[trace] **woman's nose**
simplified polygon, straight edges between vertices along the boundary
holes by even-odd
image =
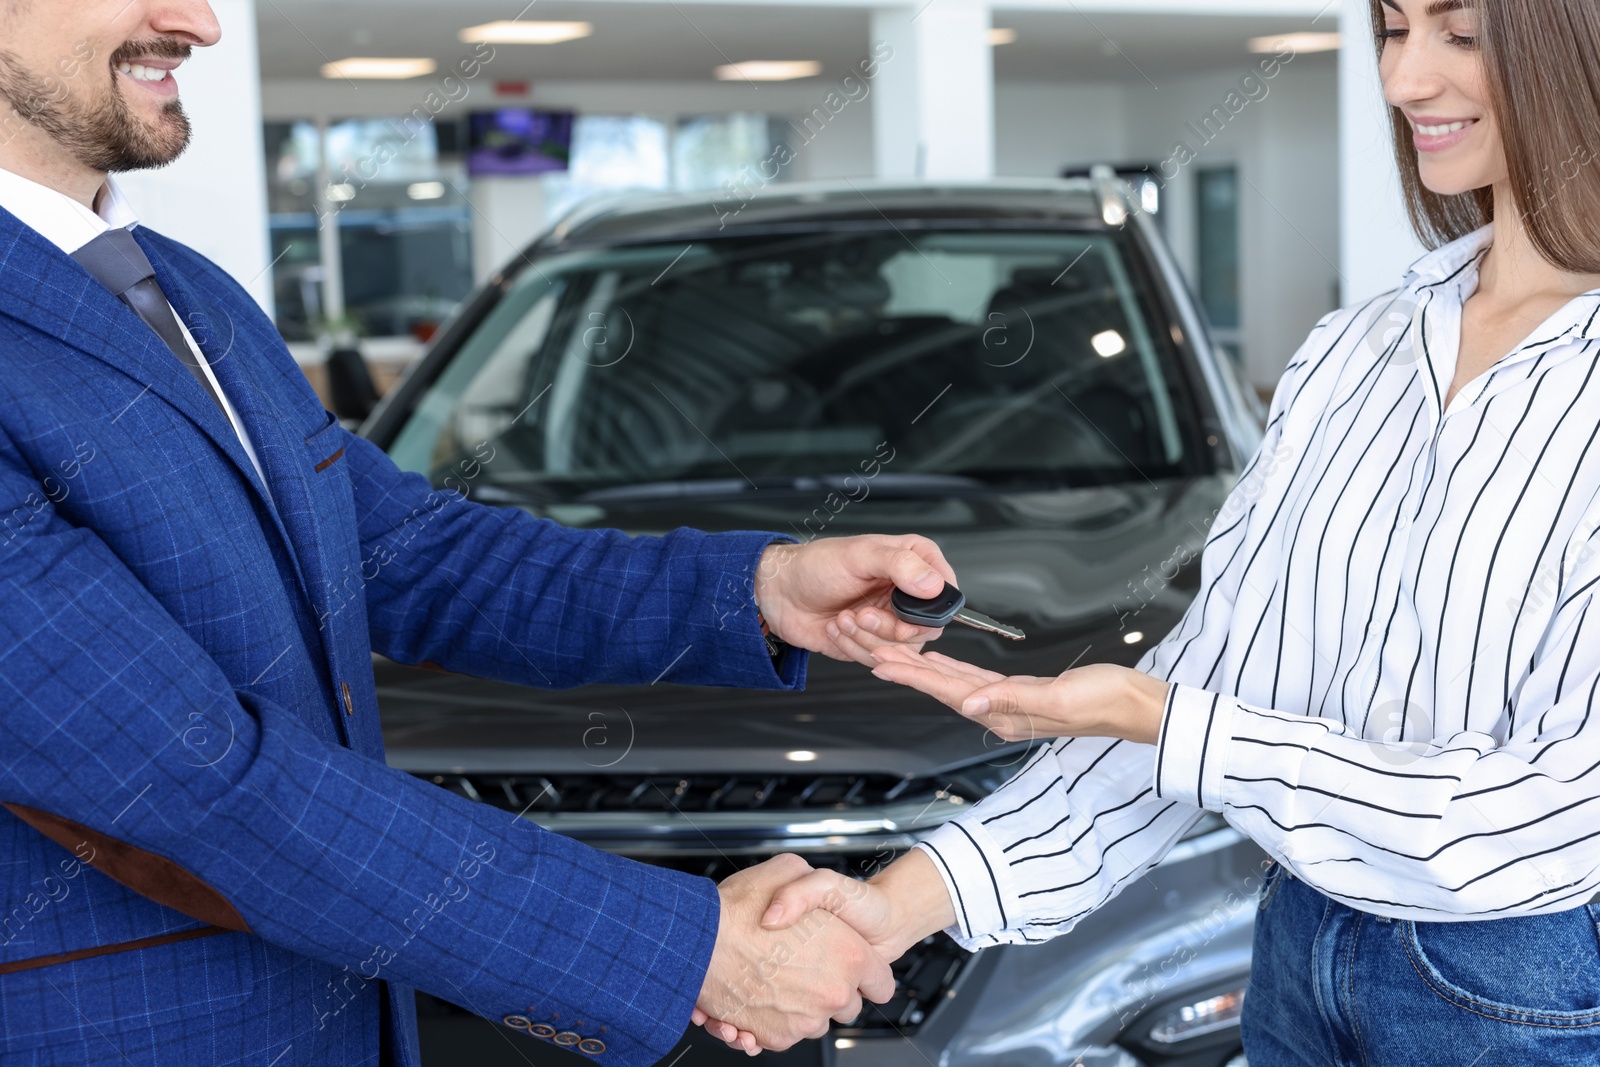
[[[1380,64],[1380,72],[1385,100],[1391,105],[1398,107],[1431,99],[1439,95],[1443,86],[1443,79],[1437,68],[1434,55],[1425,42],[1412,43],[1408,37],[1387,42]]]

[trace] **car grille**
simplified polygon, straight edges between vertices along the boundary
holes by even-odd
[[[435,774],[422,777],[469,799],[484,802],[521,814],[624,812],[660,813],[665,812],[697,813],[761,811],[837,811],[940,796],[972,801],[988,790],[954,778],[906,778],[885,774],[840,774],[806,775],[775,774],[631,775],[579,774],[523,775],[501,774]]]
[[[978,767],[974,772],[930,778],[906,778],[883,774],[608,775],[600,774],[426,774],[418,776],[467,798],[523,815],[614,812],[691,813],[756,811],[787,812],[835,811],[942,797],[974,801],[994,788],[993,768]],[[839,1036],[911,1036],[948,995],[971,957],[941,931],[913,947],[893,964],[897,992],[887,1005],[866,1004],[862,1016],[833,1030]],[[718,881],[770,856],[720,848],[702,837],[697,847],[631,855],[626,848],[615,849],[620,855]],[[805,852],[805,859],[814,866],[862,878],[893,859],[893,853],[881,847],[876,851]]]

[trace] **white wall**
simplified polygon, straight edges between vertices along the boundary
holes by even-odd
[[[1085,166],[1098,162],[1121,162],[1128,152],[1127,95],[1125,87],[1113,84],[1000,82],[996,85],[995,106],[996,173],[1002,177],[1058,177],[1064,166]]]
[[[877,74],[873,104],[876,131],[874,174],[880,178],[973,181],[994,177],[994,100],[993,47],[986,41],[991,22],[987,0],[944,0],[940,4],[898,5],[872,10],[871,34],[876,50],[880,41],[891,58]]]
[[[1407,266],[1425,251],[1412,229],[1403,204],[1386,111],[1373,48],[1366,0],[1343,0],[1342,24],[1349,46],[1340,51],[1339,68],[1341,207],[1350,224],[1343,230],[1340,255],[1343,278],[1342,304],[1352,304],[1397,286]]]
[[[181,159],[163,169],[118,175],[118,180],[144,225],[197,249],[237,279],[265,309],[272,312],[264,173],[254,0],[211,0],[223,31],[222,41],[212,48],[197,49],[177,74],[183,105],[193,125],[193,140]]]
[[[1161,163],[1172,158],[1179,141],[1194,151],[1194,158],[1181,166],[1165,189],[1168,240],[1192,281],[1196,263],[1195,171],[1212,165],[1236,164],[1241,178],[1240,231],[1241,336],[1246,377],[1258,385],[1272,385],[1320,315],[1336,307],[1340,232],[1336,128],[1337,68],[1332,55],[1312,54],[1294,57],[1271,78],[1261,78],[1246,96],[1240,83],[1252,66],[1167,83],[1159,90],[1129,89],[1130,158]],[[1216,108],[1231,116],[1224,125],[1213,119],[1208,131],[1202,120]],[[1235,115],[1227,104],[1232,93],[1245,102]],[[1215,132],[1208,143],[1195,132]],[[1170,175],[1182,156],[1164,171]]]
[[[1159,90],[1122,84],[998,83],[996,94],[997,172],[1004,177],[1049,177],[1065,168],[1098,162],[1159,163],[1172,156],[1177,141],[1185,141],[1197,154],[1163,190],[1164,230],[1178,260],[1192,280],[1196,264],[1195,169],[1212,165],[1237,164],[1244,184],[1241,206],[1241,320],[1246,375],[1256,384],[1271,385],[1319,316],[1336,306],[1340,251],[1337,124],[1337,65],[1332,55],[1297,55],[1252,91],[1243,107],[1204,145],[1191,126],[1224,102],[1251,66],[1165,82]]]

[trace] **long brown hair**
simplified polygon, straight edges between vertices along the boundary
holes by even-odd
[[[1480,21],[1478,47],[1505,155],[1514,203],[1535,249],[1555,266],[1573,273],[1600,273],[1600,5],[1594,0],[1474,0]],[[1414,230],[1425,246],[1435,248],[1493,220],[1493,196],[1489,187],[1447,196],[1432,192],[1422,184],[1410,127],[1399,108],[1388,107],[1392,140],[1407,208]],[[1375,46],[1381,60],[1384,22],[1382,0],[1369,0]]]

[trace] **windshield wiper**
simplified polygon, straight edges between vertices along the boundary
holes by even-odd
[[[987,482],[970,476],[949,474],[881,471],[875,476],[852,473],[766,478],[755,484],[739,478],[667,480],[590,490],[575,497],[578,502],[600,504],[665,499],[704,498],[834,491],[860,497],[864,489],[868,495],[881,492],[902,497],[925,497],[988,488]]]

